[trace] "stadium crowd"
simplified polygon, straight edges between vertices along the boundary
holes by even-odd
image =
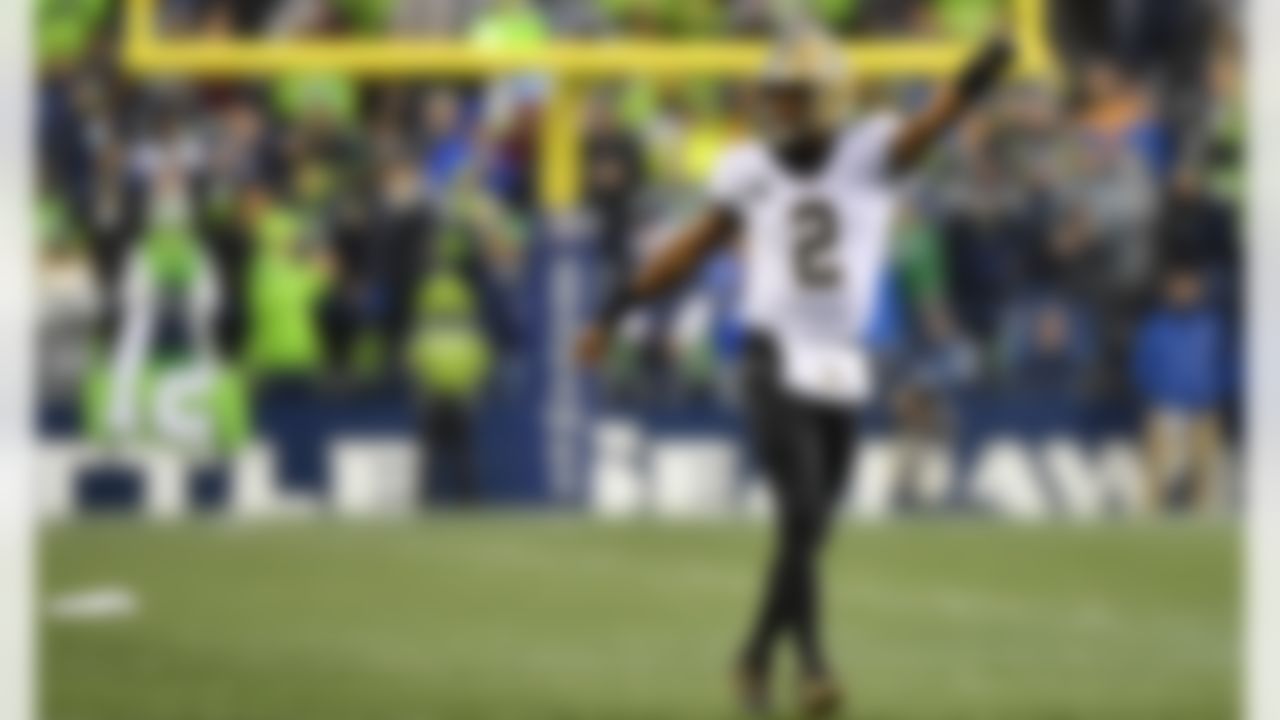
[[[428,399],[421,432],[437,448],[468,446],[475,409],[529,351],[529,336],[547,324],[521,307],[538,244],[550,242],[537,206],[538,123],[547,85],[541,77],[515,77],[492,82],[369,82],[321,72],[258,82],[134,81],[118,66],[118,4],[104,0],[40,0],[39,217],[46,406],[81,402],[86,377],[117,372],[131,342],[201,348],[234,366],[257,404],[317,391],[323,397],[406,381]],[[1191,426],[1202,459],[1219,453],[1238,398],[1241,267],[1241,88],[1227,2],[1055,3],[1054,36],[1068,67],[1063,88],[1030,81],[1016,83],[968,122],[911,187],[876,343],[891,373],[884,404],[901,423],[935,427],[957,396],[1062,408],[1082,427],[1102,415],[1147,419],[1153,468],[1172,454],[1169,427]],[[162,7],[165,32],[214,36],[249,33],[276,36],[392,34],[463,37],[481,47],[533,47],[563,36],[709,37],[768,33],[770,4],[761,0],[710,1],[442,0],[168,0]],[[596,89],[584,122],[585,211],[599,284],[620,276],[696,203],[712,161],[751,126],[742,89],[713,81],[672,84],[622,80]],[[727,402],[721,367],[733,364],[740,330],[729,310],[738,268],[730,255],[708,267],[694,287],[651,316],[633,319],[610,376],[615,402]],[[820,0],[813,5],[829,26],[849,35],[977,37],[999,20],[1006,3],[968,0]],[[861,83],[862,102],[913,108],[930,90],[928,82]],[[145,341],[129,330],[129,315],[140,311],[166,315]],[[169,298],[196,294],[207,276],[211,308]],[[96,424],[108,435],[123,418],[105,409]]]

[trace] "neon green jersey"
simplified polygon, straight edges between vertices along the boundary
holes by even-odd
[[[498,8],[480,17],[472,27],[469,36],[472,43],[487,49],[502,50],[513,50],[535,48],[545,44],[550,35],[545,18],[533,7],[526,3],[518,2],[503,8]]]

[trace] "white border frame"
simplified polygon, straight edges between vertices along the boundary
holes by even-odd
[[[1249,80],[1249,216],[1245,251],[1250,272],[1249,313],[1249,359],[1247,436],[1249,481],[1247,570],[1248,608],[1244,629],[1248,678],[1246,696],[1250,719],[1266,720],[1280,719],[1280,609],[1280,497],[1280,371],[1280,335],[1276,326],[1276,308],[1280,308],[1280,184],[1280,46],[1273,34],[1280,25],[1280,1],[1255,0],[1246,3],[1246,69]]]
[[[34,296],[34,248],[32,228],[33,86],[33,17],[28,13],[34,2],[0,2],[0,117],[0,229],[0,339],[0,514],[0,718],[18,720],[35,717],[35,628],[32,599],[34,580],[34,506],[31,501],[32,407]]]

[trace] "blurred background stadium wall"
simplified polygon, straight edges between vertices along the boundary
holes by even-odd
[[[711,161],[751,127],[739,80],[771,27],[768,1],[654,0],[158,0],[125,5],[107,0],[39,0],[40,489],[48,519],[99,513],[394,516],[431,506],[565,507],[617,517],[753,515],[761,510],[753,463],[737,449],[734,381],[741,331],[731,310],[739,270],[734,256],[719,257],[684,293],[632,319],[599,382],[572,367],[568,342],[599,296],[698,204]],[[907,513],[1099,518],[1168,512],[1229,513],[1237,507],[1242,247],[1238,228],[1243,133],[1236,3],[1223,1],[814,0],[811,10],[851,44],[864,100],[914,108],[971,43],[999,23],[1018,28],[1028,59],[1017,80],[966,123],[911,186],[874,343],[885,370],[849,510],[873,518]]]

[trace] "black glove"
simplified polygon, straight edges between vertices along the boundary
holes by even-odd
[[[1017,52],[1014,44],[1006,35],[999,35],[988,41],[976,57],[971,60],[958,77],[956,85],[957,92],[967,102],[976,101],[984,95],[1001,79],[1012,64]]]

